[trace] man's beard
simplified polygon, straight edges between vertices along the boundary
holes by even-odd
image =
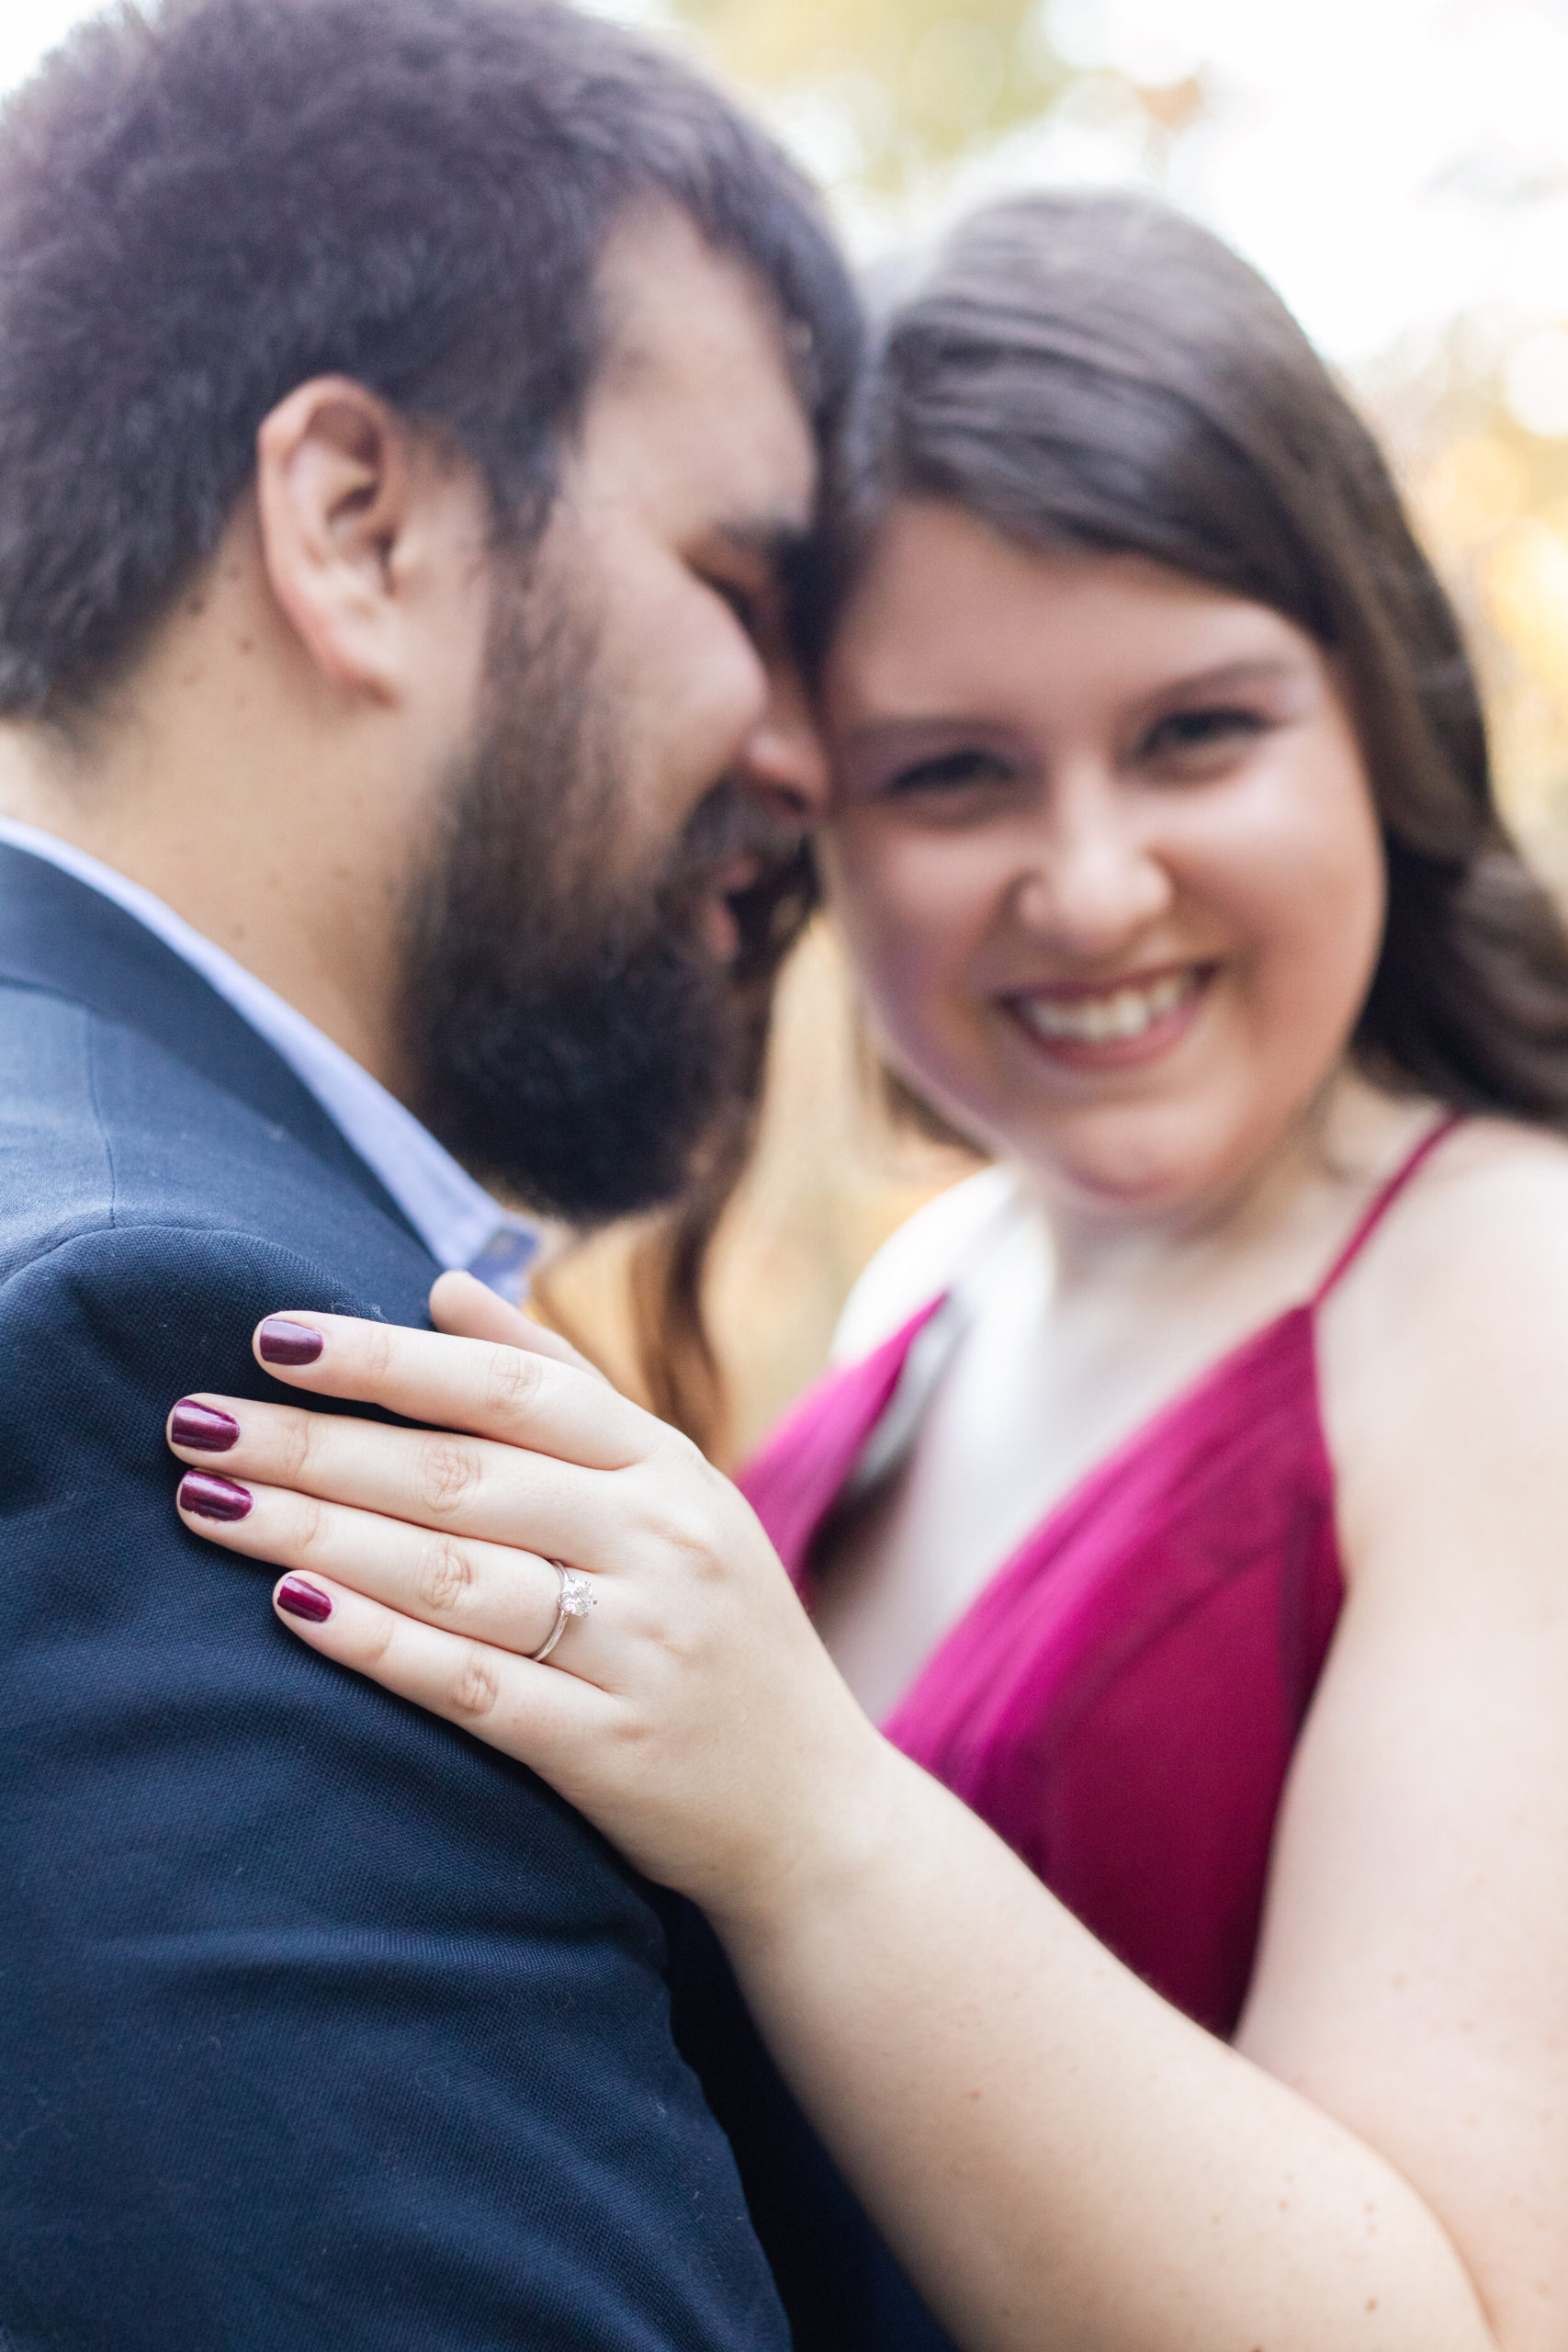
[[[496,635],[489,664],[489,715],[476,752],[448,795],[445,842],[411,909],[403,1028],[422,1117],[440,1140],[486,1182],[537,1210],[588,1226],[676,1199],[714,1155],[731,1156],[758,1091],[773,973],[813,901],[810,855],[795,831],[782,835],[749,795],[726,783],[711,789],[656,872],[611,881],[628,824],[627,785],[595,676],[591,636],[562,617],[540,641],[528,630],[522,604]],[[705,935],[716,869],[743,851],[761,858],[761,878],[730,902],[740,930],[740,955],[727,968]]]

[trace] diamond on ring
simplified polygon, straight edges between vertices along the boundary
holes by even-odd
[[[589,1577],[558,1561],[551,1561],[559,1580],[556,1619],[548,1635],[539,1649],[528,1655],[529,1662],[542,1663],[547,1660],[559,1640],[570,1618],[585,1616],[597,1603]]]
[[[561,1586],[558,1607],[565,1615],[574,1617],[585,1615],[595,1605],[595,1598],[589,1579],[579,1572],[563,1566],[561,1570]]]

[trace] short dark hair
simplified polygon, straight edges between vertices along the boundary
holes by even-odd
[[[319,373],[348,374],[440,435],[479,469],[501,529],[522,536],[540,526],[598,362],[595,268],[617,217],[640,198],[671,200],[716,249],[751,267],[779,305],[807,407],[825,444],[847,389],[858,334],[855,299],[812,191],[763,132],[676,56],[552,0],[169,0],[92,20],[72,35],[0,117],[0,714],[62,718],[115,679],[218,541],[254,469],[257,425],[295,385]]]
[[[991,205],[968,219],[883,322],[845,436],[832,571],[845,594],[890,501],[908,495],[952,502],[1024,547],[1136,555],[1279,610],[1338,657],[1352,701],[1388,863],[1389,905],[1380,960],[1353,1044],[1370,1072],[1450,1102],[1568,1126],[1568,944],[1558,911],[1509,839],[1495,803],[1482,703],[1454,611],[1415,537],[1378,446],[1278,295],[1240,257],[1194,222],[1151,198],[1118,193],[1032,195]]]

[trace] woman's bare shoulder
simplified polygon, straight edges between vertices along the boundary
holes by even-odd
[[[1568,1141],[1519,1124],[1477,1117],[1448,1138],[1404,1195],[1322,1321],[1320,1360],[1325,1419],[1338,1476],[1340,1520],[1350,1566],[1396,1555],[1426,1581],[1446,1556],[1458,1573],[1485,1562],[1491,1574],[1509,1556],[1557,1574],[1558,1544],[1541,1547],[1534,1534],[1545,1516],[1562,1525],[1568,1502]]]
[[[1420,1387],[1439,1366],[1445,1385],[1458,1394],[1469,1387],[1468,1363],[1489,1363],[1495,1377],[1509,1348],[1528,1347],[1543,1363],[1559,1361],[1568,1377],[1568,1140],[1548,1131],[1499,1118],[1475,1117],[1450,1135],[1420,1170],[1329,1304],[1322,1327],[1325,1368],[1366,1407],[1365,1383],[1393,1374]]]
[[[1468,1119],[1442,1142],[1400,1203],[1366,1261],[1367,1289],[1385,1292],[1384,1307],[1400,1300],[1413,1310],[1425,1300],[1438,1309],[1472,1280],[1520,1264],[1534,1265],[1551,1281],[1559,1266],[1568,1277],[1568,1138],[1520,1122],[1480,1116]]]

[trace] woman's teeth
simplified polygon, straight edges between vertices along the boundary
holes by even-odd
[[[1199,972],[1190,968],[1142,988],[1125,986],[1101,995],[1068,999],[1022,995],[1013,1000],[1020,1016],[1037,1034],[1048,1039],[1094,1045],[1134,1040],[1198,990]]]

